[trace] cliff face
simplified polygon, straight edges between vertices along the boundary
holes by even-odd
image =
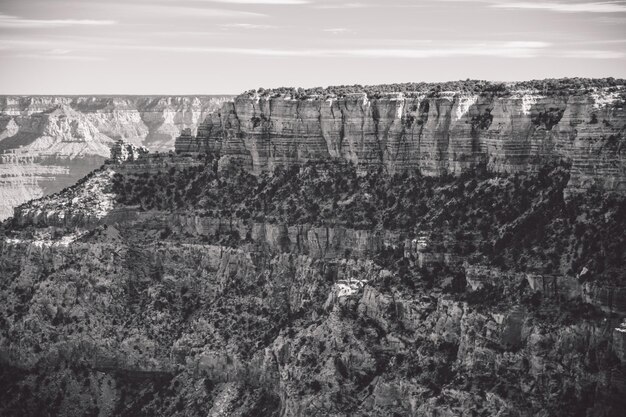
[[[288,97],[260,97],[256,95],[241,95],[210,115],[199,129],[197,137],[181,136],[175,145],[178,152],[217,151],[229,161],[233,161],[257,173],[283,166],[336,158],[352,162],[365,169],[383,167],[390,173],[419,169],[425,175],[459,174],[483,163],[494,172],[513,172],[534,170],[551,160],[567,160],[573,165],[569,191],[586,189],[594,184],[619,192],[626,192],[626,166],[623,153],[626,112],[619,98],[623,91],[596,89],[594,93],[568,96],[543,96],[539,93],[519,91],[504,97],[489,95],[472,95],[450,92],[435,98],[423,96],[408,98],[400,94],[389,94],[377,99],[368,99],[365,94],[352,94],[342,98],[327,98],[292,99]]]
[[[0,220],[10,216],[14,207],[28,200],[56,192],[74,183],[92,170],[100,166],[108,156],[113,142],[120,139],[133,144],[146,146],[153,151],[167,151],[172,149],[175,138],[184,127],[195,130],[199,122],[230,97],[223,96],[171,97],[140,97],[124,96],[116,97],[94,96],[72,97],[50,96],[1,96],[0,101],[0,197]]]
[[[121,139],[127,142],[143,145],[154,151],[167,151],[171,149],[175,137],[185,128],[191,128],[194,132],[199,123],[210,113],[232,97],[226,96],[76,96],[71,97],[53,96],[1,96],[0,101],[1,126],[3,129],[1,151],[27,145],[24,141],[28,136],[50,136],[60,141],[87,139],[91,137],[82,133],[90,132],[92,137],[98,133],[110,139]],[[54,130],[54,124],[59,125],[59,117],[68,125],[58,130],[65,130],[65,136]],[[14,143],[3,139],[17,136]],[[100,152],[101,156],[108,157],[108,152]]]

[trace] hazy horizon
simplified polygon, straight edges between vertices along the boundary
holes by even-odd
[[[599,1],[423,0],[356,1],[322,0],[140,0],[117,1],[87,0],[5,0],[0,3],[0,54],[2,61],[0,95],[235,95],[252,88],[295,87],[416,82],[435,82],[476,79],[504,82],[563,77],[626,78],[626,1]]]

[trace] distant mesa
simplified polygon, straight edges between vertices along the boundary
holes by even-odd
[[[0,96],[0,220],[9,217],[15,207],[29,200],[52,194],[72,185],[103,163],[110,155],[110,149],[119,139],[139,147],[144,146],[152,151],[169,151],[181,129],[187,128],[194,132],[207,115],[220,107],[223,102],[230,100],[232,96]]]
[[[426,176],[458,175],[482,166],[493,172],[503,173],[535,171],[548,162],[563,161],[571,163],[571,176],[567,191],[574,192],[596,186],[622,193],[626,192],[626,173],[624,128],[626,124],[626,81],[611,79],[566,79],[503,84],[472,81],[440,84],[398,84],[386,86],[343,86],[324,89],[284,89],[249,91],[223,104],[199,125],[195,136],[186,128],[175,141],[175,151],[180,154],[218,154],[222,164],[236,165],[256,174],[271,172],[276,168],[333,160],[354,163],[361,172],[382,169],[391,174],[417,171]]]

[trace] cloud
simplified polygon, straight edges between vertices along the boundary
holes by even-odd
[[[205,53],[287,57],[333,57],[356,58],[405,58],[409,59],[432,58],[461,57],[478,56],[491,57],[526,58],[541,55],[542,49],[549,47],[550,43],[540,42],[483,42],[436,48],[409,48],[401,49],[395,48],[315,49],[289,49],[255,48],[187,46],[111,45],[110,49],[154,51],[184,53]]]
[[[224,28],[247,29],[253,30],[257,29],[262,30],[272,29],[276,29],[277,27],[278,26],[261,24],[239,23],[230,23],[228,24],[222,24],[219,26]]]
[[[552,45],[546,42],[524,41],[515,41],[513,42],[490,42],[472,43],[464,45],[435,48],[417,48],[395,49],[391,48],[357,49],[285,49],[251,48],[203,47],[147,47],[151,50],[155,50],[171,52],[211,53],[262,56],[295,57],[382,58],[424,59],[433,58],[470,57],[532,58],[537,57],[551,57],[589,59],[618,59],[626,57],[623,52],[595,50],[578,50],[570,51],[549,49]],[[138,50],[144,48],[137,45]]]
[[[183,31],[175,30],[159,30],[155,31],[146,31],[141,33],[141,36],[150,38],[154,37],[167,38],[172,38],[174,39],[179,38],[198,39],[202,37],[222,37],[226,36],[226,32],[217,30],[212,31],[204,30],[206,31],[182,30]]]
[[[331,33],[335,35],[348,33],[351,32],[349,29],[345,28],[330,28],[322,30],[325,32]]]
[[[196,19],[230,19],[267,18],[267,14],[254,11],[247,11],[247,7],[240,10],[228,9],[216,4],[210,5],[198,3],[198,1],[189,2],[185,1],[157,1],[153,0],[137,2],[130,0],[109,0],[105,2],[100,0],[86,3],[85,8],[99,15],[114,15],[123,23],[147,23],[157,26],[163,26],[163,20],[182,28],[190,27],[197,23]],[[78,2],[80,0],[65,0]]]
[[[19,54],[14,56],[15,58],[36,59],[48,60],[69,61],[82,61],[87,62],[100,61],[104,61],[105,59],[101,57],[89,56],[80,56],[57,54]]]
[[[9,50],[18,52],[42,54],[49,54],[54,53],[59,54],[63,51],[70,51],[86,49],[92,50],[96,48],[97,42],[89,40],[83,41],[78,38],[71,40],[54,40],[50,37],[46,37],[45,39],[0,39],[0,50]]]
[[[63,55],[68,54],[72,52],[72,50],[68,49],[54,48],[56,49],[51,49],[51,50],[47,52],[52,55]]]
[[[8,52],[10,58],[18,58],[67,61],[103,61],[105,58],[93,56],[72,55],[76,52],[75,49],[88,49],[86,48],[81,48],[81,43],[69,42],[62,45],[58,42],[43,40],[12,40],[0,39],[0,50]]]
[[[91,54],[98,50],[98,54],[106,51],[128,51],[148,53],[185,54],[217,54],[270,57],[309,58],[361,58],[384,59],[422,59],[474,57],[522,59],[527,58],[572,58],[592,60],[622,59],[626,57],[626,53],[609,50],[594,50],[574,49],[575,42],[560,44],[536,41],[448,41],[440,42],[429,40],[410,46],[398,47],[395,42],[388,45],[372,48],[363,47],[341,48],[267,48],[188,45],[168,45],[115,42],[108,38],[79,40],[75,38],[64,41],[46,39],[36,40],[0,40],[0,50],[11,50],[22,54],[35,55],[41,58],[48,56],[52,59],[67,59],[96,60],[91,58],[71,58],[73,52]],[[610,40],[606,43],[621,43],[623,40]]]
[[[119,43],[87,41],[79,42],[75,39],[64,43],[47,39],[27,41],[19,40],[0,40],[0,49],[13,49],[21,51],[28,50],[36,52],[53,49],[66,49],[90,51],[97,50],[181,53],[224,54],[259,56],[292,57],[328,57],[351,58],[404,58],[409,59],[432,58],[461,57],[493,57],[526,58],[540,56],[554,56],[554,51],[550,52],[548,48],[553,45],[545,42],[525,41],[504,42],[492,41],[475,42],[451,41],[438,44],[434,42],[425,42],[429,46],[399,48],[395,47],[365,48],[307,49],[219,47],[207,46],[189,46],[183,45],[177,46]]]
[[[30,19],[2,14],[0,14],[0,28],[49,28],[71,26],[103,26],[116,24],[118,22],[111,20],[101,20],[67,19]]]
[[[599,40],[583,40],[568,42],[566,42],[566,44],[577,45],[613,45],[626,43],[626,39],[601,39]]]
[[[625,53],[616,51],[596,50],[576,50],[574,51],[563,51],[556,54],[560,57],[565,58],[594,59],[620,59],[626,57]]]
[[[345,56],[381,58],[411,58],[415,59],[424,58],[470,57],[495,57],[518,58],[526,58],[535,57],[541,55],[541,50],[550,46],[550,43],[540,42],[486,42],[480,43],[438,48],[410,49],[358,49],[345,51]]]
[[[489,7],[497,8],[518,9],[541,10],[570,13],[579,13],[583,12],[592,13],[609,13],[626,12],[626,5],[616,2],[605,2],[573,3],[535,2],[515,2],[511,3],[499,3],[493,4]]]
[[[137,12],[156,14],[164,16],[170,16],[174,14],[181,16],[205,18],[256,18],[267,17],[267,15],[262,13],[235,10],[215,9],[210,8],[181,5],[152,5],[150,6],[144,5],[136,7]]]
[[[354,9],[370,7],[372,6],[362,3],[357,2],[353,2],[351,3],[329,4],[320,4],[315,6],[316,8],[323,9]]]

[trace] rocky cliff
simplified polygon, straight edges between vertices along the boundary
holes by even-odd
[[[624,97],[626,90],[623,85],[567,92],[547,93],[532,89],[522,90],[513,88],[505,94],[485,93],[468,93],[461,91],[410,94],[384,93],[371,98],[365,93],[352,93],[341,96],[330,94],[295,97],[290,93],[254,92],[241,95],[208,116],[199,129],[197,136],[183,135],[177,139],[176,148],[177,152],[218,152],[227,160],[241,165],[255,173],[272,171],[275,167],[334,159],[352,162],[365,169],[382,167],[390,173],[418,170],[425,175],[460,174],[484,163],[490,171],[502,173],[535,170],[551,161],[560,160],[571,162],[571,175],[568,192],[584,190],[595,184],[614,191],[626,192],[626,164],[623,151],[626,120]]]
[[[184,127],[195,130],[199,122],[229,98],[221,96],[185,96],[181,97],[133,96],[108,97],[104,96],[78,96],[72,97],[50,96],[1,96],[0,104],[0,220],[10,216],[14,207],[30,199],[48,195],[72,184],[92,170],[100,166],[109,155],[109,147],[117,140],[148,147],[151,151],[167,151],[173,148],[174,139]]]

